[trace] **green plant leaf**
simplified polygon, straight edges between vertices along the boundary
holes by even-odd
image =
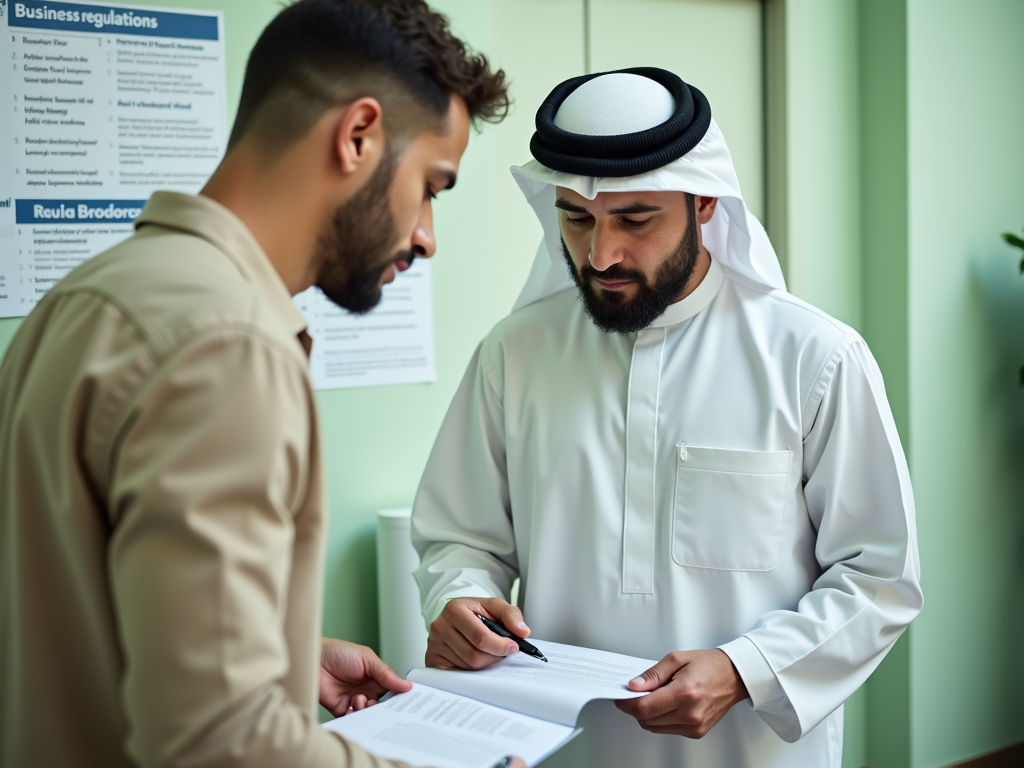
[[[1002,236],[1005,241],[1012,246],[1022,249],[1024,249],[1024,239],[1012,233],[1003,233]]]

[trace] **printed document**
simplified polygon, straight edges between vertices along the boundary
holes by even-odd
[[[517,755],[533,766],[554,752],[579,732],[575,725],[582,708],[593,699],[633,699],[647,694],[630,691],[625,684],[652,666],[655,661],[530,638],[548,659],[547,663],[519,653],[480,671],[459,671],[424,668],[413,669],[406,678],[414,683],[414,690],[390,698],[374,707],[335,720],[323,726],[352,740],[375,754],[415,765],[442,768],[489,768],[506,755]]]

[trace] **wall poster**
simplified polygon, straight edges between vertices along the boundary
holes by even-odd
[[[219,162],[227,140],[223,14],[203,11],[175,12],[142,7],[30,0],[0,0],[0,202],[0,317],[25,316],[49,288],[76,265],[130,235],[134,219],[151,193],[159,188],[196,193]]]
[[[228,136],[223,13],[216,11],[183,11],[133,5],[107,5],[76,1],[0,0],[0,317],[23,317],[70,269],[132,234],[132,223],[154,190],[197,193],[216,167],[225,149]],[[317,388],[332,388],[431,381],[435,379],[430,271],[423,260],[385,289],[383,303],[368,316],[354,317],[338,309],[314,289],[296,298],[315,340],[311,374]]]

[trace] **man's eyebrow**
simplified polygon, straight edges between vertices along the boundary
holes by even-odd
[[[563,198],[559,198],[555,204],[556,208],[570,212],[579,213],[589,213],[586,208],[570,203],[569,201]]]
[[[609,210],[609,214],[623,215],[658,212],[664,209],[660,207],[639,202],[635,202],[629,205]],[[590,213],[586,208],[576,205],[563,198],[559,198],[555,204],[556,208],[570,212],[577,213]]]
[[[635,214],[657,212],[663,209],[661,207],[637,202],[626,206],[610,210],[609,213],[618,215],[627,214]]]

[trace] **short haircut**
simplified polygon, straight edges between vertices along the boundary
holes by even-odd
[[[451,95],[463,99],[473,122],[498,122],[506,116],[510,104],[504,71],[492,72],[485,56],[469,52],[465,44],[451,33],[446,17],[431,10],[424,0],[298,0],[281,11],[263,32],[249,56],[238,111],[228,144],[229,150],[244,137],[251,136],[266,150],[275,155],[306,135],[327,110],[369,96],[381,102],[384,129],[393,150],[427,130],[444,131]]]

